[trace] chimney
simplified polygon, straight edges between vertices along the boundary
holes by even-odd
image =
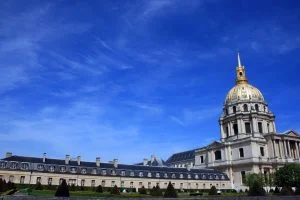
[[[46,153],[43,153],[43,163],[47,162],[46,161]]]
[[[151,163],[153,163],[156,157],[154,156],[156,155],[151,155]]]
[[[100,167],[100,157],[96,157],[96,166],[99,167]]]
[[[113,162],[113,164],[115,168],[118,168],[118,159],[114,159]]]
[[[12,152],[6,152],[6,158],[8,158],[12,156]]]
[[[70,160],[70,155],[66,155],[65,158],[65,164],[68,165]]]
[[[143,165],[146,166],[147,166],[148,162],[148,159],[144,158],[143,161]]]
[[[77,164],[80,165],[80,161],[81,157],[79,156],[77,156]]]

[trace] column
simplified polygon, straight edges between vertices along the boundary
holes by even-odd
[[[273,156],[274,158],[277,157],[276,146],[275,144],[274,146],[274,140],[272,139],[273,155],[275,156]]]
[[[291,152],[292,154],[290,146],[290,141],[289,140],[285,141],[287,142],[287,146],[289,155],[289,157],[292,157],[292,155]]]
[[[276,128],[274,120],[272,123],[273,127],[272,125],[273,131],[275,134],[276,132]]]
[[[257,133],[258,131],[257,124],[257,120],[258,119],[254,118],[252,120],[252,131],[253,133]]]
[[[281,149],[282,149],[280,146],[280,141],[278,141],[278,147],[279,157],[282,158],[282,153]],[[276,141],[275,144],[276,146]]]
[[[228,122],[228,127],[229,135],[232,136],[233,134],[232,127],[232,123],[230,122]]]
[[[241,119],[239,119],[237,121],[238,127],[238,131],[239,135],[241,133],[243,133],[242,128],[242,124]]]
[[[299,158],[299,152],[298,143],[299,142],[295,141],[295,146],[296,150],[295,148],[296,152],[296,158]]]
[[[283,145],[284,149],[285,157],[288,157],[288,154],[286,145],[286,141],[284,139],[283,141]]]

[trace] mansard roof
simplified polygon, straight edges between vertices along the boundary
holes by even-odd
[[[42,158],[32,157],[18,156],[14,155],[6,158],[0,159],[0,169],[21,170],[39,171],[44,172],[49,172],[51,167],[55,167],[55,171],[50,171],[53,173],[74,173],[70,170],[75,169],[75,174],[80,174],[82,169],[85,169],[85,173],[93,175],[122,176],[132,176],[129,172],[133,172],[133,177],[141,177],[140,173],[144,174],[142,177],[147,177],[147,173],[154,173],[154,175],[150,178],[169,178],[175,174],[173,178],[178,179],[197,179],[228,180],[227,175],[217,170],[213,169],[189,169],[185,168],[163,167],[136,165],[119,164],[116,168],[113,163],[100,163],[100,167],[97,167],[95,162],[89,162],[81,161],[79,166],[77,161],[72,161],[70,160],[68,165],[65,164],[65,160],[61,159],[56,159],[46,158],[44,163]],[[207,178],[196,178],[196,174],[200,176],[204,176]],[[23,164],[27,164],[27,168],[23,169]],[[60,171],[60,167],[64,167],[65,171]],[[121,175],[121,171],[125,171],[125,175]],[[102,174],[102,170],[108,171],[104,174]],[[96,174],[93,174],[92,170],[96,170]],[[155,174],[159,174],[159,177],[155,177],[157,176]],[[13,168],[13,163],[16,165]],[[167,177],[164,175],[167,174]]]
[[[173,154],[172,156],[167,159],[166,163],[169,164],[176,162],[182,162],[191,161],[195,159],[195,150],[196,150],[198,149],[194,149],[192,150],[186,151]]]

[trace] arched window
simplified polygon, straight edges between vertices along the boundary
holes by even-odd
[[[236,106],[233,106],[233,113],[236,113]]]
[[[255,104],[255,110],[258,111],[259,111],[259,107],[258,104]]]
[[[243,106],[244,112],[248,112],[248,108],[247,104],[244,104]]]
[[[215,160],[221,160],[221,152],[222,151],[219,150],[215,151]]]

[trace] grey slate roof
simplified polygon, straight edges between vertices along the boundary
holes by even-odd
[[[167,159],[166,163],[169,164],[176,162],[177,162],[194,161],[195,157],[195,150],[196,150],[198,149],[195,149],[191,150],[178,153],[173,154],[172,156]]]
[[[38,171],[42,172],[49,173],[52,166],[55,170],[51,172],[60,173],[69,173],[82,174],[82,170],[86,170],[85,175],[93,175],[120,176],[141,177],[139,173],[143,173],[143,177],[147,177],[148,173],[152,173],[151,178],[169,178],[169,179],[173,176],[174,179],[179,179],[181,175],[183,177],[181,179],[199,179],[222,180],[228,180],[227,175],[223,173],[213,169],[191,169],[189,170],[185,168],[158,167],[154,166],[132,165],[123,164],[119,164],[116,169],[112,163],[101,163],[99,168],[97,167],[95,162],[89,162],[81,161],[79,166],[76,161],[70,161],[68,166],[65,164],[65,160],[61,159],[55,159],[47,158],[44,164],[42,158],[32,157],[19,156],[15,156],[7,157],[9,158],[0,159],[0,169],[18,170],[31,171]],[[60,171],[62,166],[66,171]],[[196,173],[200,177],[196,178]],[[159,174],[159,177],[156,177],[156,174]],[[103,170],[107,171],[103,174]],[[122,170],[125,174],[121,174]],[[28,166],[25,169],[24,166]],[[72,169],[74,170],[72,173]]]

